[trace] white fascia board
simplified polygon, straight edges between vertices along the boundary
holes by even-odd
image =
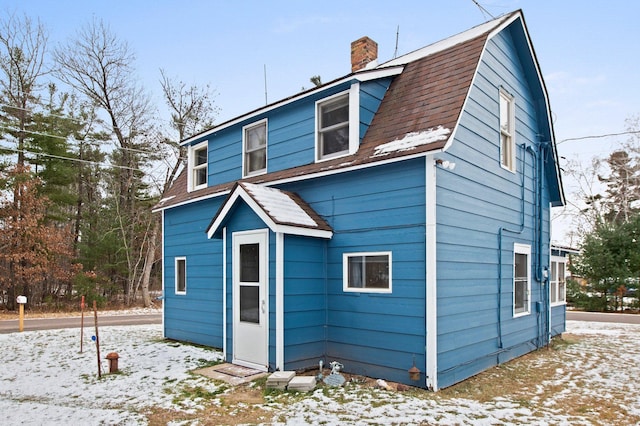
[[[230,192],[230,190],[222,191],[210,194],[195,198],[183,201],[184,202],[179,203],[166,207],[160,207],[152,210],[153,213],[160,212],[173,208],[209,199],[228,195]]]
[[[344,173],[360,170],[364,169],[413,159],[435,154],[446,151],[453,137],[454,129],[445,148],[441,149],[418,153],[417,154],[391,158],[387,160],[382,160],[351,167],[343,167],[338,169],[328,168],[322,171],[285,178],[272,181],[264,182],[263,185],[271,187],[272,186],[296,182]],[[162,207],[152,210],[154,213],[209,199],[228,195],[231,190],[226,190],[187,200],[167,207]]]
[[[226,203],[223,209],[209,229],[207,233],[208,238],[211,239],[225,219],[230,210],[239,198],[242,198],[252,210],[265,224],[272,232],[279,233],[296,235],[320,238],[331,239],[333,235],[332,231],[300,227],[292,225],[276,224],[272,219],[256,201],[240,186],[236,190],[231,197]]]
[[[213,133],[220,131],[256,116],[260,115],[307,97],[353,80],[361,82],[397,75],[401,73],[404,67],[402,66],[386,66],[379,69],[363,71],[356,74],[351,74],[343,78],[313,90],[291,97],[238,117],[202,133],[193,136],[180,142],[181,146],[187,145],[195,141],[206,138]]]
[[[218,215],[216,219],[209,229],[207,233],[208,238],[211,239],[226,217],[238,198],[242,198],[248,205],[268,227],[270,229],[275,232],[276,230],[276,225],[273,221],[250,195],[240,186],[234,191],[229,200],[227,200],[223,209]]]
[[[271,229],[275,232],[292,235],[296,235],[310,237],[318,238],[331,239],[333,235],[332,231],[323,230],[300,227],[289,225],[277,224]]]

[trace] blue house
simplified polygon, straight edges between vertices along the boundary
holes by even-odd
[[[351,45],[351,74],[247,113],[182,141],[188,152],[188,163],[156,210],[163,212],[164,336],[222,349],[226,361],[263,370],[294,370],[315,367],[320,360],[342,362],[344,371],[437,390],[547,344],[552,336],[564,332],[565,305],[551,299],[550,207],[564,204],[548,96],[521,10],[517,11],[385,63],[377,62],[377,44],[365,36]],[[407,372],[414,366],[420,371],[418,381]]]

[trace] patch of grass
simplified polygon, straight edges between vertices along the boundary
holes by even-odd
[[[186,386],[180,390],[179,394],[173,398],[173,404],[180,404],[180,402],[186,399],[191,400],[199,400],[210,401],[214,399],[218,398],[218,396],[224,393],[228,388],[224,386],[222,386],[213,390],[208,390],[200,386]]]

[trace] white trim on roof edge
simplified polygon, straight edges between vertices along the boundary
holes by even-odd
[[[242,198],[247,204],[265,224],[272,232],[279,233],[331,239],[333,235],[332,231],[295,226],[296,225],[276,224],[265,211],[247,192],[242,186],[238,186],[231,195],[224,205],[222,210],[218,214],[215,221],[211,225],[207,231],[208,238],[211,239],[225,219],[230,210],[238,199]]]
[[[382,69],[364,70],[354,74],[350,74],[343,78],[333,81],[314,90],[307,91],[279,101],[248,113],[239,116],[217,126],[198,134],[192,136],[180,142],[181,146],[187,145],[195,141],[205,138],[214,133],[235,125],[239,123],[296,101],[303,98],[353,80],[359,82],[364,82],[380,78],[398,75],[403,71],[404,66],[387,66]]]
[[[393,163],[410,160],[445,151],[447,149],[439,149],[406,156],[396,157],[390,159],[363,164],[351,167],[342,167],[338,169],[327,168],[328,169],[312,173],[306,174],[259,183],[269,187],[277,185],[302,181],[315,178],[350,172]],[[214,193],[205,195],[191,199],[172,205],[165,207],[159,207],[152,210],[154,213],[174,208],[209,199],[228,195],[231,191],[225,190]],[[446,146],[449,146],[456,129],[450,135]]]

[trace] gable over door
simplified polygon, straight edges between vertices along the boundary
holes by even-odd
[[[266,371],[268,367],[268,251],[268,230],[258,230],[254,231],[237,232],[233,234],[233,259],[233,363]]]

